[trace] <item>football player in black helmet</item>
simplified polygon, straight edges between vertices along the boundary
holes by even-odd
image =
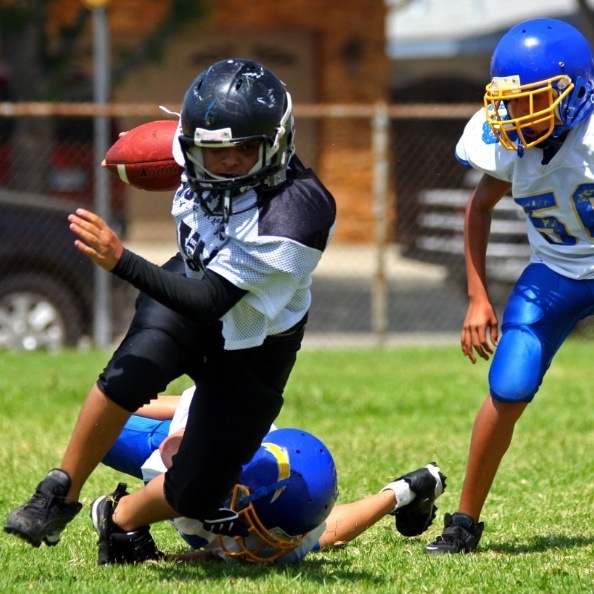
[[[305,168],[294,154],[291,97],[278,77],[260,63],[242,59],[231,59],[215,63],[192,82],[181,105],[180,134],[173,145],[174,155],[184,164],[185,174],[173,200],[172,212],[177,228],[178,254],[160,268],[126,249],[104,220],[83,208],[68,217],[77,248],[96,263],[142,291],[131,327],[87,397],[59,468],[53,469],[39,485],[30,501],[10,513],[4,529],[34,545],[56,545],[64,528],[81,509],[78,500],[82,486],[118,436],[131,413],[161,393],[173,379],[187,373],[201,390],[189,414],[185,434],[171,469],[140,490],[121,499],[114,514],[117,496],[109,497],[93,511],[105,563],[129,560],[137,562],[158,556],[147,527],[150,523],[178,516],[197,518],[214,531],[233,534],[241,525],[218,510],[282,408],[284,390],[302,341],[311,299],[311,276],[332,236],[336,214],[335,200],[311,169]]]

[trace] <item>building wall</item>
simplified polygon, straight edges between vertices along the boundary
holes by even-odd
[[[383,2],[376,0],[315,0],[263,0],[257,3],[257,8],[246,11],[243,0],[217,1],[210,28],[221,29],[250,27],[272,30],[279,27],[312,32],[316,38],[316,101],[320,103],[373,103],[388,99],[389,65],[385,50],[385,8]],[[363,120],[321,121],[319,132],[319,158],[316,168],[320,176],[337,198],[339,211],[336,241],[369,241],[373,236],[372,174],[373,168],[370,137],[370,122]]]
[[[185,26],[170,44],[162,63],[144,67],[133,73],[125,83],[114,90],[114,101],[154,102],[177,110],[187,86],[202,69],[229,51],[243,51],[246,57],[261,60],[284,80],[296,103],[357,103],[368,104],[387,100],[389,92],[389,65],[385,50],[385,8],[383,2],[376,0],[264,0],[248,4],[243,0],[212,0],[207,20]],[[351,119],[309,121],[297,119],[297,149],[315,169],[337,199],[339,211],[336,241],[368,242],[373,238],[372,174],[373,170],[369,120]],[[119,0],[108,5],[108,15],[113,43],[133,45],[142,32],[153,30],[164,17],[164,0]],[[133,219],[138,220],[138,231],[147,222],[167,216],[170,197],[132,194],[131,203]],[[71,19],[80,7],[80,0],[57,0],[56,21]],[[155,120],[163,115],[156,109]]]

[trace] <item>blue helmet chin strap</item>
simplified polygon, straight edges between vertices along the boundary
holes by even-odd
[[[517,144],[517,153],[519,158],[522,158],[524,154],[525,150],[519,138],[518,137]]]

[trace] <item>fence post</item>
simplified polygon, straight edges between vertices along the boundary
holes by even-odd
[[[372,122],[372,149],[374,165],[373,184],[373,189],[375,224],[375,266],[372,289],[371,315],[372,329],[377,346],[383,346],[385,342],[387,323],[386,255],[388,230],[388,181],[389,169],[388,164],[389,122],[387,104],[379,101],[375,106]]]
[[[109,49],[109,32],[108,28],[106,2],[97,2],[92,6],[94,37],[94,99],[96,104],[106,104],[109,99],[110,80]],[[111,224],[111,209],[108,173],[101,168],[101,162],[109,147],[109,117],[105,115],[95,115],[94,120],[94,197],[95,212]],[[107,348],[112,342],[112,305],[111,274],[97,266],[95,272],[94,313],[93,335],[95,346],[99,348]]]

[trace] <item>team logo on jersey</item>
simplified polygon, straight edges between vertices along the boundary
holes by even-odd
[[[272,443],[263,442],[262,447],[266,449],[274,458],[276,462],[278,470],[278,482],[289,478],[291,473],[291,469],[288,452],[286,449],[276,444]],[[275,492],[271,499],[271,503],[275,501],[282,493],[286,485],[278,488]]]
[[[506,128],[507,135],[513,142],[517,141],[518,137],[517,133],[514,128],[514,126],[505,125],[505,121],[510,119],[506,108],[504,102],[501,102],[498,107],[499,119],[502,127]],[[482,126],[482,141],[486,144],[495,144],[499,142],[498,137],[493,130],[489,121],[485,120]],[[491,104],[487,108],[487,117],[491,118],[495,107]]]
[[[486,120],[482,126],[482,141],[486,144],[498,144],[498,139],[492,130],[488,122]]]

